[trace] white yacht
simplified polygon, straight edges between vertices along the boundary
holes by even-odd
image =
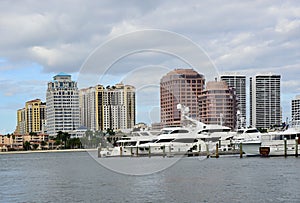
[[[241,142],[242,144],[243,142],[243,149],[247,156],[248,155],[255,155],[259,152],[259,148],[261,144],[261,139],[262,133],[261,133],[255,128],[242,128],[244,129],[239,129],[235,131],[224,132],[220,134],[222,135],[219,140],[221,144],[220,149],[218,150],[224,151],[228,151],[234,149],[238,149]]]
[[[165,154],[176,155],[187,154],[187,152],[201,152],[209,150],[210,151],[215,150],[215,144],[221,137],[226,136],[230,133],[230,128],[220,125],[209,125],[188,117],[189,108],[183,106],[179,104],[177,107],[181,112],[181,120],[184,125],[180,127],[169,127],[162,129],[158,136],[150,136],[143,133],[142,136],[134,136],[125,138],[117,141],[117,145],[113,148],[105,149],[100,152],[101,157],[106,156],[128,156],[137,155],[135,156],[150,154]]]
[[[300,150],[299,143],[300,143],[298,138],[300,137],[300,129],[296,127],[292,127],[284,131],[280,132],[278,132],[270,133],[269,136],[265,137],[263,135],[261,145],[259,148],[259,154],[263,156],[281,156],[285,155],[285,151],[284,141],[286,138],[287,146],[287,155],[295,155],[296,147],[298,147],[298,151]],[[296,137],[298,140],[297,146],[296,143]]]
[[[139,146],[140,151],[144,151],[144,154],[150,153],[153,154],[160,154],[168,152],[175,155],[178,154],[185,154],[188,152],[203,152],[208,150],[210,151],[215,150],[215,144],[222,136],[227,136],[231,129],[227,127],[221,125],[217,125],[205,124],[199,121],[192,118],[188,117],[189,108],[179,104],[176,108],[181,111],[181,121],[186,124],[181,127],[173,127],[164,128],[159,136],[153,142],[145,144]]]
[[[252,135],[252,139],[245,139],[241,141],[243,144],[243,151],[244,151],[246,155],[255,156],[260,156],[258,155],[267,156],[277,156],[284,155],[285,151],[284,150],[284,139],[288,140],[287,141],[287,155],[294,155],[295,153],[296,142],[295,139],[300,137],[300,127],[295,125],[291,127],[284,131],[279,131],[266,133],[262,133],[256,137]],[[298,149],[300,149],[299,147],[298,145]],[[298,141],[300,144],[299,140]]]
[[[255,156],[259,155],[259,148],[261,145],[261,141],[263,134],[255,128],[248,128],[244,129],[240,129],[238,130],[236,135],[233,139],[234,144],[239,145],[241,142],[243,151],[246,155],[247,156]]]
[[[153,154],[153,155],[157,154],[180,155],[186,154],[188,152],[198,152],[206,150],[206,146],[205,142],[200,139],[199,138],[193,129],[189,128],[181,127],[170,127],[168,128],[164,128],[159,136],[156,137],[152,142],[138,145],[139,150],[140,154]]]
[[[133,156],[138,154],[140,152],[138,151],[137,150],[137,146],[141,144],[149,143],[150,142],[158,136],[152,135],[145,135],[143,136],[137,136],[123,137],[119,140],[116,142],[116,146],[112,147],[101,147],[100,145],[100,156],[103,157],[126,156]]]

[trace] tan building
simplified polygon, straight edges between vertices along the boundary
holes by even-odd
[[[205,82],[205,77],[192,69],[176,69],[171,71],[161,78],[160,85],[160,96],[161,118],[161,122],[163,126],[171,126],[180,125],[180,113],[177,108],[177,104],[181,104],[190,108],[190,117],[199,120],[199,108],[197,98],[200,94],[204,88]]]
[[[16,129],[15,134],[24,134],[28,133],[33,132],[39,133],[44,131],[45,119],[45,112],[46,104],[40,101],[42,100],[38,99],[34,99],[36,100],[27,101],[24,108],[18,110],[17,113],[17,125]]]
[[[200,112],[201,122],[208,124],[216,124],[223,125],[229,127],[233,129],[236,127],[236,116],[237,106],[236,101],[235,90],[229,87],[225,81],[212,81],[206,83],[206,88],[199,97],[199,108]]]
[[[29,134],[23,135],[23,143],[27,142],[26,141],[30,143],[32,147],[34,144],[38,145],[38,148],[36,149],[48,148],[48,144],[46,144],[49,140],[49,135],[41,133],[39,134]],[[42,142],[43,142],[47,145],[43,146],[42,146]]]
[[[48,148],[48,144],[46,144],[49,140],[49,136],[46,134],[41,133],[39,134],[28,134],[22,135],[18,134],[6,135],[0,135],[0,151],[17,150],[23,150],[24,143],[27,141],[33,146],[35,144],[39,145],[37,149],[46,148]],[[42,142],[44,141],[46,145],[44,146],[42,146]]]
[[[135,89],[132,85],[116,84],[117,85],[104,87],[103,85],[96,85],[98,86],[82,89],[81,89],[79,94],[80,98],[80,103],[81,125],[82,125],[93,131],[100,130],[105,130],[109,128],[114,130],[134,128],[136,118],[135,113]]]
[[[26,132],[26,112],[25,108],[24,108],[17,110],[17,124],[16,129],[14,133],[15,134],[25,134]]]
[[[0,144],[2,147],[2,149],[7,149],[7,150],[11,149],[18,150],[22,150],[23,148],[23,135],[0,135]]]

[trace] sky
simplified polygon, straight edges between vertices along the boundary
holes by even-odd
[[[110,0],[92,1],[68,0],[50,1],[26,0],[18,1],[1,0],[0,6],[0,134],[11,133],[15,130],[17,109],[23,108],[26,101],[39,98],[45,101],[47,82],[51,81],[53,76],[60,72],[65,72],[72,75],[72,79],[77,81],[80,88],[92,85],[96,82],[105,85],[113,85],[120,82],[137,86],[137,122],[143,122],[150,123],[159,121],[159,79],[169,71],[175,68],[191,68],[199,61],[198,71],[206,75],[209,71],[202,68],[207,65],[216,69],[213,73],[237,72],[246,75],[249,83],[249,77],[259,73],[272,73],[281,75],[281,102],[283,113],[283,118],[290,117],[291,105],[291,100],[300,93],[300,1],[278,1],[274,0],[256,1],[224,1],[220,0],[204,1],[179,1],[175,0],[157,1],[118,1]],[[88,68],[94,80],[82,77]]]

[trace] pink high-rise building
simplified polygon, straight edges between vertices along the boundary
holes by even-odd
[[[210,124],[216,124],[223,125],[229,127],[233,129],[236,127],[236,113],[237,109],[236,98],[235,90],[233,88],[229,88],[225,81],[211,81],[206,83],[206,88],[199,97],[199,103],[200,119],[203,123]]]
[[[171,126],[180,125],[180,113],[177,108],[178,103],[190,108],[190,117],[194,118],[199,120],[199,108],[197,98],[201,92],[204,88],[205,80],[204,76],[192,69],[176,69],[171,71],[161,78],[160,85],[160,96],[161,118],[161,122],[163,126]]]

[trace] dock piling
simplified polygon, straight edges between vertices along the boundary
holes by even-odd
[[[219,158],[219,152],[218,151],[219,145],[220,144],[216,143],[216,158]],[[219,141],[220,141],[220,140],[219,139]]]
[[[287,157],[287,140],[288,139],[284,138],[284,156]]]
[[[243,158],[243,153],[242,142],[241,142],[239,147],[240,149],[240,158]]]
[[[209,151],[209,147],[207,143],[206,145],[206,150],[207,158],[211,157],[210,156]]]
[[[295,139],[295,157],[298,157],[298,149],[299,139],[297,136]]]
[[[149,158],[151,158],[151,146],[149,144],[149,148],[148,153]]]
[[[102,157],[101,156],[101,152],[100,154],[101,151],[101,148],[99,146],[98,149],[98,158]]]

